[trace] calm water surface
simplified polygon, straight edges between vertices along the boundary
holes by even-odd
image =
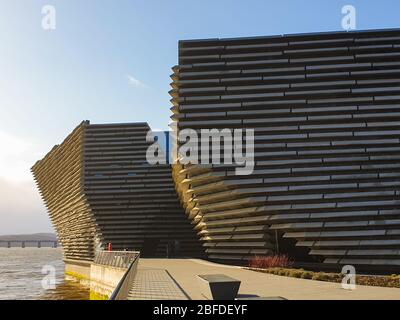
[[[88,299],[90,294],[88,289],[77,283],[69,280],[65,280],[64,269],[64,264],[62,260],[62,252],[60,248],[0,248],[0,300],[9,299],[54,299],[58,300],[71,299],[83,300]],[[42,268],[45,266],[53,266],[55,271],[56,289],[42,289],[42,281],[46,274],[42,274]]]

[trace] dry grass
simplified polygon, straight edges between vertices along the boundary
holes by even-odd
[[[252,267],[250,265],[249,269],[252,270],[277,275],[298,278],[339,283],[343,280],[344,275],[340,273],[335,273],[317,272],[307,271],[303,269],[295,269],[283,267],[266,267],[268,268]],[[356,284],[361,285],[371,286],[390,287],[400,288],[400,275],[393,274],[389,276],[366,276],[364,275],[356,276]]]

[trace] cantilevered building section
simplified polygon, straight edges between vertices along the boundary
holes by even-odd
[[[92,260],[96,249],[106,248],[108,243],[112,243],[113,250],[140,250],[143,257],[188,256],[201,256],[202,248],[190,222],[185,215],[180,204],[174,187],[170,165],[150,165],[146,159],[146,151],[151,142],[146,142],[146,135],[150,129],[146,123],[92,125],[84,121],[61,145],[57,146],[43,159],[37,162],[32,169],[40,191],[47,207],[67,259]]]
[[[173,68],[172,98],[174,127],[179,131],[184,128],[200,129],[255,128],[255,171],[249,176],[236,176],[232,167],[214,166],[208,169],[199,165],[174,167],[174,174],[176,185],[187,213],[192,220],[205,246],[208,257],[213,259],[244,261],[254,255],[275,252],[288,253],[298,259],[336,264],[349,264],[369,266],[400,266],[400,30],[374,31],[288,35],[268,37],[179,41],[179,65]]]
[[[39,161],[33,166],[32,170],[40,192],[47,208],[56,231],[59,241],[63,248],[64,254],[66,259],[87,260],[92,260],[94,253],[94,238],[96,234],[96,227],[93,216],[86,197],[84,196],[82,178],[84,170],[83,152],[84,140],[84,131],[87,123],[82,123],[66,138],[62,144],[53,148],[43,159]]]

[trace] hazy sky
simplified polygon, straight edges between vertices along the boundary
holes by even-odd
[[[167,129],[170,114],[169,89],[171,68],[177,61],[177,43],[179,39],[268,35],[291,33],[341,30],[341,7],[349,3],[357,9],[357,29],[399,28],[400,1],[361,1],[281,0],[277,1],[225,0],[143,0],[139,1],[127,0],[110,1],[100,0],[0,0],[0,234],[52,231],[51,225],[32,179],[29,168],[57,143],[61,142],[70,131],[83,120],[89,119],[93,123],[147,121],[155,129]],[[43,5],[53,5],[56,10],[56,29],[51,31],[42,30],[42,10]]]

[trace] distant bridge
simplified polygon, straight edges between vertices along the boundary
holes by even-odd
[[[11,244],[21,244],[18,246],[22,246],[20,247],[25,248],[27,243],[35,243],[37,244],[37,248],[41,248],[42,246],[42,244],[50,243],[52,248],[57,248],[58,244],[58,241],[50,240],[0,240],[0,243],[7,243],[7,248],[11,248],[12,247]]]

